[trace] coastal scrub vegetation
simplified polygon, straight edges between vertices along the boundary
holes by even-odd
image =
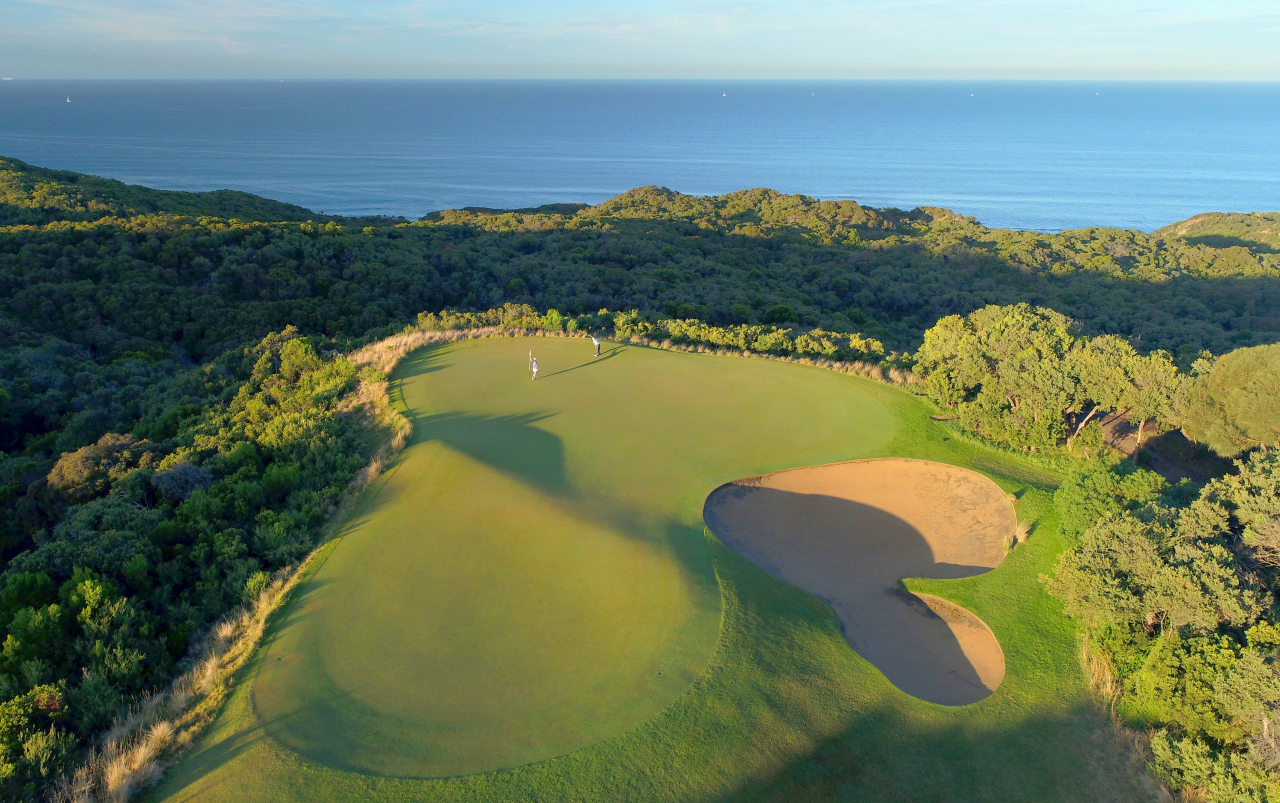
[[[1056,501],[1065,518],[1072,511],[1072,546],[1060,556],[1055,576],[1044,578],[1051,592],[1063,600],[1067,613],[1084,623],[1095,659],[1113,681],[1107,691],[1113,710],[1126,721],[1149,730],[1155,775],[1185,798],[1219,802],[1280,800],[1280,743],[1273,729],[1280,706],[1280,623],[1274,594],[1280,563],[1280,452],[1256,451],[1237,463],[1237,473],[1216,479],[1199,489],[1167,485],[1159,475],[1121,463],[1093,465],[1061,487]]]
[[[647,186],[595,206],[561,205],[530,210],[451,210],[416,220],[330,218],[242,193],[167,193],[0,158],[0,796],[16,800],[39,798],[131,701],[171,679],[202,633],[310,551],[342,494],[378,447],[359,411],[385,374],[348,359],[358,348],[396,333],[491,329],[594,333],[664,345],[862,366],[879,376],[890,373],[973,436],[1054,460],[1073,475],[1056,493],[1064,530],[1072,540],[1049,583],[1117,679],[1115,711],[1152,731],[1153,768],[1171,788],[1212,800],[1280,800],[1274,725],[1280,705],[1274,589],[1280,564],[1279,447],[1280,335],[1280,261],[1272,215],[1204,215],[1150,234],[1101,228],[1051,234],[994,230],[944,209],[884,210],[755,190],[702,199]],[[1172,482],[1142,467],[1144,444],[1163,434],[1237,461],[1232,472],[1203,484]],[[1110,450],[1101,422],[1110,415],[1136,427],[1134,460]]]
[[[377,446],[359,424],[359,384],[383,381],[375,369],[362,369],[341,357],[323,361],[296,330],[288,329],[177,376],[164,393],[144,400],[132,432],[112,433],[59,456],[45,475],[24,487],[4,486],[12,502],[4,510],[6,557],[0,579],[0,700],[0,779],[10,800],[32,795],[66,771],[79,746],[88,744],[138,693],[163,686],[198,635],[232,608],[257,599],[277,572],[309,552],[325,519]]]

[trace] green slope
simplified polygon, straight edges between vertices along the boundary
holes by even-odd
[[[1216,248],[1242,247],[1257,253],[1280,253],[1280,213],[1254,213],[1205,213],[1170,225],[1157,230],[1154,235],[1171,239],[1178,238],[1192,244],[1201,244]]]
[[[828,605],[755,569],[704,534],[699,517],[705,494],[726,480],[782,468],[891,453],[972,464],[975,448],[955,440],[910,396],[866,381],[802,366],[620,347],[592,360],[584,341],[507,339],[476,342],[419,354],[399,371],[399,387],[415,421],[415,439],[302,589],[205,740],[169,776],[156,797],[173,801],[433,800],[1042,800],[1132,799],[1137,792],[1101,717],[1086,703],[1072,629],[1035,581],[1058,549],[1049,521],[999,569],[954,587],[999,636],[1008,660],[1006,681],[992,697],[971,707],[943,708],[903,695],[845,645]],[[1002,486],[1022,494],[1021,512],[1034,517],[1045,493],[998,474]],[[529,347],[537,350],[544,378],[530,383],[523,368]],[[949,584],[932,583],[928,590],[946,597]]]
[[[41,225],[55,221],[95,221],[109,216],[124,217],[159,214],[205,216],[262,221],[303,221],[311,219],[330,220],[298,205],[275,201],[240,191],[224,190],[197,192],[159,190],[79,173],[36,167],[12,158],[0,157],[0,225]]]

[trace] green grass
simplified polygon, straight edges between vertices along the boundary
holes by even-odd
[[[951,436],[919,400],[884,385],[803,366],[617,346],[595,361],[582,340],[498,339],[418,353],[396,373],[416,437],[302,586],[205,739],[167,778],[156,797],[174,801],[807,800],[1130,800],[1141,796],[1104,721],[1087,699],[1072,627],[1037,581],[1060,549],[1040,471]],[[1007,679],[992,696],[975,705],[952,709],[919,701],[898,691],[846,645],[827,604],[760,571],[719,544],[701,527],[701,505],[709,491],[727,480],[802,465],[887,454],[979,466],[1018,499],[1020,519],[1036,523],[1029,540],[992,573],[961,581],[907,581],[910,587],[955,600],[987,620],[1006,651]],[[523,363],[530,346],[537,351],[545,378],[529,383]]]

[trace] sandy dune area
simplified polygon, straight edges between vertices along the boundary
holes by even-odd
[[[999,643],[986,624],[967,610],[939,598],[905,592],[897,582],[904,577],[961,578],[989,571],[1000,563],[1017,522],[1010,498],[988,478],[970,470],[928,461],[892,458],[856,461],[804,468],[736,481],[717,488],[708,498],[703,513],[707,525],[724,543],[765,570],[829,601],[839,616],[847,642],[901,690],[926,701],[948,705],[970,704],[988,696],[1002,682],[1006,666]]]

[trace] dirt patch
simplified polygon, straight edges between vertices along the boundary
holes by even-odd
[[[815,466],[736,481],[714,490],[704,506],[705,522],[720,540],[763,569],[828,601],[838,613],[847,642],[902,691],[930,702],[959,706],[983,699],[999,686],[1005,670],[1003,653],[993,633],[979,618],[951,602],[902,590],[900,578],[959,578],[983,573],[1000,564],[1017,525],[1010,497],[987,478],[968,469],[922,460],[880,459]]]

